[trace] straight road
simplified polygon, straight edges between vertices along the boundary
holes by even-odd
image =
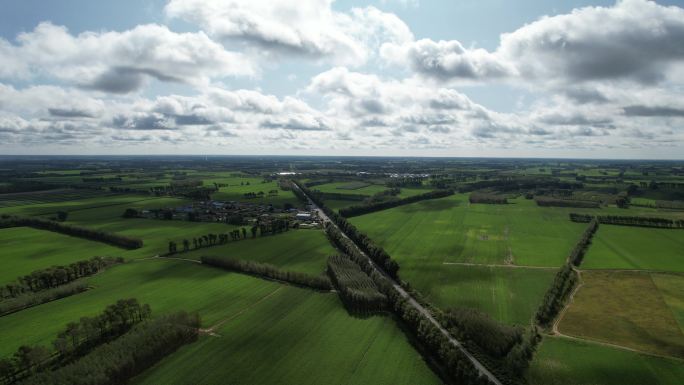
[[[337,226],[308,196],[297,184],[293,182],[294,187],[298,189],[310,202],[315,211],[324,224],[327,222],[336,227],[344,237],[350,240],[359,253],[367,258],[373,268],[392,282],[394,288],[408,303],[422,314],[447,338],[450,343],[461,351],[471,362],[477,369],[481,375],[486,376],[494,385],[503,385],[477,358],[470,354],[460,341],[455,338],[433,317],[431,313],[402,288],[395,280],[385,273],[383,269],[379,268],[371,258],[358,247],[355,242],[351,241],[344,232],[340,230]]]

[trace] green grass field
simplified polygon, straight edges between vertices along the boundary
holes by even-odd
[[[681,275],[663,274],[651,274],[652,281],[657,287],[661,294],[665,302],[669,307],[681,330],[684,334],[684,279]]]
[[[401,277],[417,289],[431,302],[443,309],[451,307],[466,307],[478,309],[488,314],[497,321],[509,324],[528,325],[533,315],[536,311],[555,274],[555,269],[540,269],[476,266],[446,265],[435,266],[426,264],[425,266],[415,267],[410,271],[400,271]]]
[[[582,264],[582,268],[589,269],[629,269],[652,270],[684,272],[684,230],[678,229],[662,229],[608,225],[601,225],[594,237]]]
[[[282,287],[278,292],[226,323],[215,332],[221,337],[204,336],[196,343],[184,347],[133,381],[134,384],[356,384],[436,384],[440,382],[413,348],[391,318],[379,316],[363,319],[349,317],[335,294],[320,294],[290,287]]]
[[[239,201],[258,204],[271,204],[275,207],[281,208],[287,203],[295,207],[299,206],[301,203],[291,191],[287,191],[280,189],[277,182],[264,182],[263,178],[243,177],[218,176],[205,179],[205,185],[210,185],[215,182],[229,185],[224,187],[220,187],[218,192],[212,194],[212,199],[220,201]],[[264,196],[250,199],[245,198],[244,194],[253,192],[254,193],[264,192]],[[270,190],[278,190],[278,195],[269,195]]]
[[[83,293],[24,310],[0,318],[0,357],[4,357],[12,353],[22,344],[41,344],[48,345],[65,326],[68,322],[77,320],[84,316],[93,316],[118,299],[135,297],[142,303],[149,303],[154,315],[178,310],[195,311],[199,312],[204,326],[209,326],[228,316],[238,313],[281,287],[279,284],[204,266],[190,262],[160,259],[131,262],[114,267],[87,280],[93,288]]]
[[[42,230],[38,230],[26,227],[0,229],[0,242],[3,246],[0,258],[3,266],[0,270],[0,285],[12,282],[17,278],[37,270],[56,265],[65,265],[79,260],[88,259],[94,256],[121,256],[127,251],[116,247],[101,243]]]
[[[598,345],[594,343],[555,337],[545,337],[538,349],[527,375],[528,384],[533,385],[642,385],[648,384],[669,385],[680,385],[684,376],[684,363],[679,360],[667,359],[640,354],[635,352]]]
[[[240,259],[272,264],[287,270],[296,271],[316,275],[323,273],[325,269],[328,256],[336,253],[322,230],[311,230],[293,230],[272,236],[261,237],[230,243],[223,245],[195,250],[177,255],[181,258],[198,259],[202,256],[227,257],[233,259]]]
[[[530,200],[516,199],[509,205],[468,204],[466,195],[460,194],[450,197],[420,202],[353,218],[352,223],[358,227],[386,249],[402,266],[414,264],[414,260],[440,262],[461,262],[487,264],[500,264],[511,263],[519,265],[556,267],[562,264],[586,225],[570,222],[565,211],[552,208],[539,208]]]
[[[381,185],[353,182],[334,182],[311,187],[312,190],[317,190],[323,192],[343,194],[366,195],[370,196],[388,189],[388,187]]]
[[[564,334],[605,342],[655,354],[684,358],[684,335],[670,307],[649,273],[636,272],[585,271],[581,273],[583,283],[565,314],[559,325],[559,331]],[[684,301],[684,276],[668,276],[665,285],[673,289],[669,294],[676,301]]]

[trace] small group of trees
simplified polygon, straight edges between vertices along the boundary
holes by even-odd
[[[0,218],[0,228],[7,227],[16,227],[23,226],[60,233],[71,236],[78,237],[101,242],[127,249],[136,249],[143,246],[143,241],[140,239],[128,237],[113,233],[78,226],[70,225],[50,220],[33,217],[22,217],[18,216],[2,215]]]
[[[92,275],[112,265],[125,262],[122,257],[94,257],[90,259],[78,261],[65,266],[53,266],[48,268],[35,271],[30,274],[20,277],[13,283],[0,287],[0,298],[14,298],[26,293],[35,293],[60,286],[76,280],[80,278]]]
[[[400,199],[395,199],[360,205],[355,205],[345,208],[339,209],[339,214],[344,217],[348,218],[395,207],[413,203],[424,200],[441,198],[452,195],[455,193],[451,190],[437,190]]]
[[[287,282],[295,285],[307,287],[318,290],[330,291],[332,287],[330,280],[324,275],[318,276],[310,275],[305,273],[282,270],[276,266],[266,263],[226,258],[211,257],[203,256],[200,261],[206,265],[257,276],[270,279]]]
[[[684,219],[674,219],[651,217],[629,216],[622,216],[608,215],[596,216],[585,214],[570,213],[570,220],[574,222],[587,223],[595,220],[602,224],[629,226],[664,228],[684,228]]]
[[[508,200],[507,200],[506,196],[493,193],[483,192],[472,192],[469,196],[469,202],[477,204],[508,204]]]
[[[327,265],[327,272],[332,282],[336,288],[341,299],[347,308],[352,312],[356,312],[364,314],[368,314],[386,309],[387,297],[381,293],[373,281],[360,267],[360,266],[345,255],[333,255],[328,258]]]
[[[547,207],[566,207],[589,208],[600,208],[600,202],[595,201],[591,201],[571,199],[561,199],[549,197],[536,197],[535,201],[538,206]]]
[[[138,324],[121,337],[97,347],[85,356],[52,372],[45,372],[37,374],[23,382],[24,385],[114,385],[126,383],[136,375],[141,373],[182,346],[197,340],[199,332],[200,320],[198,314],[179,313],[163,316],[156,319]]]

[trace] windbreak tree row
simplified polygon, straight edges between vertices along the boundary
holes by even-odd
[[[301,199],[307,201],[306,196],[309,196],[342,231],[372,259],[377,264],[392,278],[398,279],[398,275],[399,265],[389,255],[385,250],[378,246],[368,237],[359,231],[349,222],[342,216],[334,212],[325,206],[322,200],[314,195],[305,187],[300,185],[302,190],[296,188],[292,191]]]
[[[653,217],[627,216],[621,216],[609,215],[597,216],[586,214],[569,213],[570,219],[572,222],[587,223],[596,220],[602,224],[645,227],[664,228],[675,228],[680,229],[684,228],[684,219],[673,219]]]
[[[76,280],[80,278],[90,276],[113,265],[123,263],[124,259],[120,257],[94,257],[90,259],[78,261],[65,266],[55,266],[40,270],[35,271],[25,276],[19,278],[13,283],[0,287],[0,298],[4,299],[11,298],[15,298],[26,293],[36,293],[63,285]]]
[[[328,291],[332,289],[331,281],[325,275],[315,276],[303,273],[284,270],[279,269],[278,267],[270,264],[251,261],[203,256],[200,261],[206,265],[257,276],[286,282],[318,290]]]
[[[137,249],[143,247],[143,241],[140,239],[128,237],[113,233],[78,226],[70,225],[46,219],[33,217],[22,217],[18,216],[2,215],[0,218],[0,228],[25,226],[37,229],[50,231],[67,235],[105,243],[127,249]]]
[[[436,199],[446,197],[454,194],[453,190],[437,190],[425,193],[400,199],[395,199],[362,205],[355,205],[338,210],[340,215],[347,218],[366,214],[387,209],[430,199]]]
[[[180,312],[138,324],[122,336],[110,342],[93,349],[89,354],[72,363],[54,371],[37,374],[21,384],[26,385],[113,385],[125,383],[136,375],[151,367],[163,358],[174,352],[183,345],[196,341],[199,333],[200,320],[198,315]]]

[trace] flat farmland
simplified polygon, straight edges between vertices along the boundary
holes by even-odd
[[[641,354],[631,351],[604,346],[593,343],[559,337],[545,337],[538,348],[527,374],[527,380],[530,385],[642,385],[648,384],[671,385],[680,385],[684,376],[684,367],[681,360],[668,359]]]
[[[201,256],[225,257],[233,259],[240,259],[272,264],[284,269],[317,275],[325,271],[327,258],[338,252],[331,245],[323,231],[311,229],[312,230],[293,230],[270,236],[259,237],[212,247],[199,249],[177,255],[181,257],[199,260]]]
[[[518,199],[509,205],[468,204],[466,195],[461,194],[446,198],[423,201],[358,217],[352,218],[351,222],[384,247],[399,262],[403,269],[428,261],[432,263],[455,262],[490,264],[513,264],[525,266],[537,266],[556,267],[562,264],[586,225],[569,222],[566,211],[538,207],[530,200]]]
[[[65,211],[70,213],[82,210],[88,209],[110,207],[120,205],[126,205],[143,204],[143,202],[151,202],[161,198],[157,198],[141,195],[106,195],[93,197],[87,195],[79,199],[64,201],[47,202],[43,203],[24,204],[16,206],[4,207],[0,207],[0,213],[5,214],[24,215],[31,216],[40,215],[53,216],[59,211]]]
[[[376,316],[368,318],[349,317],[336,295],[315,293],[291,287],[284,287],[276,293],[226,323],[215,332],[221,337],[205,336],[195,343],[182,348],[136,379],[131,383],[140,384],[323,384],[441,384],[390,317]]]
[[[34,271],[56,265],[66,265],[79,260],[88,259],[94,256],[121,256],[126,253],[126,250],[102,243],[52,232],[25,227],[10,228],[0,229],[0,242],[3,246],[0,258],[3,266],[0,270],[0,285],[10,283],[20,276],[28,274]]]
[[[663,274],[652,274],[651,277],[663,297],[663,299],[669,307],[672,312],[674,317],[678,323],[681,331],[684,333],[684,279],[681,275]]]
[[[427,300],[442,309],[453,307],[465,307],[477,309],[489,315],[495,320],[508,324],[528,325],[539,305],[555,274],[556,269],[543,269],[452,265],[425,265],[409,270],[400,269],[400,275],[422,294]]]
[[[559,325],[559,331],[564,334],[590,339],[626,347],[654,354],[684,358],[684,335],[670,307],[649,272],[583,271],[582,276],[583,283],[563,317]],[[672,302],[684,300],[684,276],[667,276],[663,284],[672,290],[668,293]],[[678,310],[681,317],[681,307]]]
[[[169,312],[182,310],[199,312],[204,326],[210,326],[222,319],[237,314],[280,288],[279,284],[185,261],[177,261],[165,259],[137,261],[114,267],[87,280],[92,289],[82,293],[21,311],[0,318],[0,358],[11,354],[21,345],[43,344],[49,346],[51,342],[67,323],[85,316],[92,316],[101,312],[106,306],[124,298],[136,298],[142,303],[149,303],[152,309],[153,316]]]
[[[301,203],[292,192],[280,189],[277,182],[273,181],[264,183],[263,179],[259,178],[234,178],[223,178],[209,179],[210,182],[216,181],[218,183],[228,184],[226,186],[220,187],[218,192],[212,194],[212,199],[220,201],[236,201],[261,204],[271,204],[276,207],[283,207],[286,203],[296,207]],[[244,194],[251,193],[257,194],[262,191],[264,196],[253,198],[246,198]],[[273,195],[268,195],[273,189],[279,192]]]
[[[334,182],[311,187],[312,190],[317,190],[323,192],[344,194],[367,195],[368,196],[387,190],[388,186],[371,184],[363,182]]]
[[[582,268],[589,269],[633,269],[684,272],[684,229],[662,229],[638,227],[609,225],[601,225],[594,237],[582,264]]]

